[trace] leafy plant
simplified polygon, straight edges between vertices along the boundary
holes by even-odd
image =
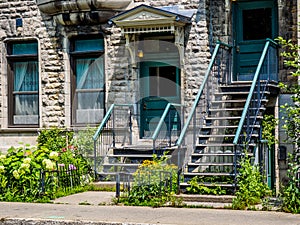
[[[274,135],[276,125],[278,124],[278,120],[273,116],[275,115],[271,115],[265,114],[262,123],[262,139],[268,140],[267,141],[268,147],[271,148],[276,142],[275,133]]]
[[[300,195],[299,176],[297,179],[297,173],[299,173],[300,161],[300,87],[296,81],[294,85],[289,85],[281,83],[280,86],[283,92],[291,93],[291,99],[294,104],[286,104],[281,107],[285,112],[283,129],[284,128],[288,137],[288,140],[294,144],[294,148],[293,153],[289,154],[288,161],[288,171],[287,175],[289,179],[288,183],[282,191],[283,203],[283,210],[289,212],[300,213]],[[292,77],[299,78],[300,74],[299,53],[300,47],[291,40],[286,40],[279,36],[278,40],[284,50],[281,54],[284,58],[284,64],[292,71],[291,74]]]
[[[74,188],[75,181],[79,186],[83,186],[87,184],[91,181],[90,171],[90,167],[86,160],[78,151],[76,146],[68,145],[73,137],[71,133],[66,132],[59,129],[51,128],[53,129],[41,131],[38,140],[38,146],[23,145],[17,148],[12,147],[7,150],[7,154],[0,154],[0,201],[14,201],[31,202],[35,201],[42,202],[46,202],[56,197],[58,193],[63,192],[68,193],[64,185],[71,180],[71,187]]]
[[[283,191],[283,202],[282,209],[287,212],[298,213],[300,213],[300,177],[297,177],[297,173],[298,174],[300,170],[300,166],[298,165],[293,161],[294,157],[290,154],[288,158],[289,162],[288,176],[289,180],[288,184],[286,186]]]
[[[163,206],[167,202],[171,202],[172,206],[173,205],[179,204],[174,196],[177,189],[176,182],[176,166],[167,164],[167,157],[164,156],[160,158],[153,154],[153,160],[145,160],[140,166],[134,175],[134,181],[130,190],[127,196],[123,196],[123,198],[120,198],[120,203],[121,202],[127,205],[150,206],[155,207]]]
[[[263,178],[259,170],[259,167],[251,164],[251,158],[247,155],[241,159],[239,173],[238,178],[237,176],[238,182],[238,190],[236,193],[236,198],[233,199],[232,205],[233,209],[244,209],[251,208],[252,206],[261,202],[263,198],[271,194],[271,192],[268,187],[263,181]]]
[[[217,185],[208,187],[204,184],[207,178],[196,176],[189,181],[190,186],[188,187],[187,188],[187,192],[190,194],[198,194],[217,195],[222,195],[227,194],[227,191],[220,186]],[[212,177],[208,179],[210,179],[210,182],[214,183],[214,182],[218,180],[218,178]]]

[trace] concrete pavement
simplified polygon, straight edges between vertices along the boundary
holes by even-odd
[[[230,210],[222,209],[188,208],[177,208],[165,207],[161,208],[139,207],[120,206],[110,205],[111,199],[115,193],[107,192],[86,192],[57,199],[53,204],[20,203],[0,202],[0,224],[7,225],[13,224],[20,225],[28,224],[45,225],[69,225],[73,224],[102,225],[138,225],[162,224],[169,225],[254,225],[300,225],[300,215],[277,212],[247,211]]]

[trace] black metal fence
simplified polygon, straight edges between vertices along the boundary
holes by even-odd
[[[144,170],[138,171],[133,175],[128,173],[118,173],[116,181],[116,197],[119,198],[121,197],[124,198],[128,197],[133,189],[137,190],[142,189],[148,191],[152,188],[155,187],[156,196],[152,197],[159,197],[171,192],[172,192],[173,188],[176,190],[173,183],[173,174],[171,171],[151,170]]]
[[[48,191],[54,191],[58,190],[67,191],[79,186],[83,184],[84,179],[84,175],[72,164],[71,164],[66,167],[67,166],[56,166],[56,169],[49,171],[45,170],[41,170],[40,173],[40,187],[41,193],[45,193]]]

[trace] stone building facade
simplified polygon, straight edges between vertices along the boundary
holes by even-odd
[[[0,148],[5,151],[11,145],[16,146],[20,142],[34,144],[40,128],[59,127],[77,130],[84,128],[88,125],[95,126],[99,124],[109,106],[113,103],[140,103],[141,97],[140,68],[132,60],[132,56],[128,50],[127,41],[132,42],[137,41],[129,38],[150,38],[160,40],[158,36],[163,35],[162,39],[179,48],[179,54],[177,60],[180,75],[177,84],[180,90],[179,95],[180,102],[190,108],[202,81],[210,60],[213,48],[218,40],[235,46],[234,34],[236,28],[233,24],[235,19],[233,15],[236,10],[233,6],[239,2],[248,2],[244,0],[129,0],[125,1],[117,0],[106,1],[102,0],[95,1],[15,0],[11,1],[3,0],[0,4],[0,98]],[[153,34],[126,37],[118,24],[118,15],[127,14],[140,5],[145,5],[151,9],[159,9],[151,12],[166,16],[175,14],[179,19],[176,23],[175,28],[182,32],[182,40],[172,32],[153,32]],[[274,0],[273,4],[276,9],[276,35],[289,39],[298,40],[298,21],[299,15],[297,7],[300,3],[296,0]],[[80,79],[76,75],[77,71],[85,70],[83,65],[96,61],[94,71],[98,71],[102,75],[95,79],[89,78],[93,72],[82,75]],[[279,80],[287,83],[297,82],[291,79],[289,72],[280,61],[279,65],[280,69]],[[137,106],[135,113],[139,115],[140,106]],[[152,27],[145,18],[146,27]],[[26,80],[26,73],[33,75]],[[175,44],[178,37],[180,48]],[[93,99],[92,103],[88,103],[87,99]],[[87,83],[81,84],[81,78]],[[27,57],[26,65],[22,63]],[[114,22],[111,18],[117,18]]]

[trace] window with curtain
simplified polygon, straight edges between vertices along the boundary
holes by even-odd
[[[73,78],[72,80],[73,100],[72,105],[73,111],[72,120],[74,124],[96,124],[100,122],[103,117],[104,109],[105,92],[104,75],[104,61],[103,57],[104,49],[104,45],[103,38],[96,38],[92,39],[75,39],[71,41],[71,49]]]
[[[38,63],[38,46],[36,41],[32,41],[28,42],[11,42],[7,43],[8,74],[8,98],[9,126],[38,126],[39,122],[39,86]]]

